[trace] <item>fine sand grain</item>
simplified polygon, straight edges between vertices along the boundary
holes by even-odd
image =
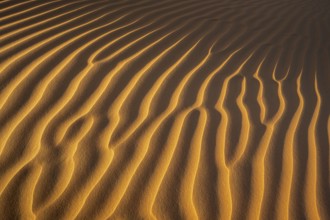
[[[1,0],[0,5],[0,220],[33,219],[52,220],[137,219],[194,220],[233,219],[326,220],[330,218],[330,0],[228,0],[143,1],[80,0],[26,1]]]

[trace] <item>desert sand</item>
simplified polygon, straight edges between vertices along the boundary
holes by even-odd
[[[167,220],[220,219],[269,219],[330,220],[330,3],[325,0],[231,0],[141,1],[81,0],[25,1],[1,0],[0,7],[0,220],[33,219],[55,220],[66,219],[163,219]]]

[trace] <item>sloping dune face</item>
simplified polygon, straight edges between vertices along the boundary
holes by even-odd
[[[0,8],[0,219],[195,219],[313,219],[330,219],[330,2],[323,0],[274,0],[144,1],[77,0],[27,1],[1,0]]]

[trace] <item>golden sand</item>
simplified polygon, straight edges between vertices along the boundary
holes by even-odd
[[[24,1],[2,0],[0,4],[0,220],[24,219],[188,219],[279,219],[330,219],[330,2],[325,0],[311,1],[298,0],[200,1],[136,1],[84,0]]]

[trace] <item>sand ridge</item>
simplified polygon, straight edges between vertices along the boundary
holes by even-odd
[[[0,219],[282,219],[330,219],[330,62],[330,3],[322,0],[241,1],[237,0],[135,1],[84,0],[64,1],[20,1],[2,0],[0,4]]]

